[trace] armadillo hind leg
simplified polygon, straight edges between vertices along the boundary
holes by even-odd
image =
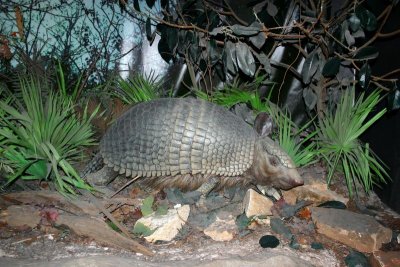
[[[84,169],[80,174],[80,176],[82,179],[86,177],[89,174],[95,172],[99,170],[103,167],[104,163],[103,162],[103,158],[100,153],[97,153],[89,162]]]
[[[105,166],[104,167],[103,158],[100,153],[97,153],[93,158],[88,164],[85,168],[80,174],[81,178],[86,180],[89,184],[96,185],[103,185],[107,184],[117,177],[118,174],[112,170],[112,169]]]

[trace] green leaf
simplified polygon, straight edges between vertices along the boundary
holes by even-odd
[[[161,8],[164,8],[164,10],[167,6],[169,2],[169,0],[161,0],[160,2]]]
[[[168,205],[166,204],[161,205],[157,206],[157,208],[155,212],[156,215],[166,215],[168,212]]]
[[[149,8],[152,8],[154,6],[155,2],[155,0],[146,0],[146,3]]]
[[[178,39],[178,31],[177,29],[168,27],[166,30],[167,42],[169,48],[171,52],[174,52],[176,47],[178,43],[177,41]]]
[[[270,63],[270,59],[268,57],[265,53],[256,53],[255,51],[254,55],[255,55],[257,59],[263,67],[265,71],[267,74],[271,74],[272,72],[272,68]]]
[[[276,6],[272,1],[268,1],[267,4],[267,11],[270,16],[275,17],[277,15],[278,11],[278,10]]]
[[[149,42],[151,42],[153,38],[153,36],[151,28],[151,19],[148,17],[146,21],[146,35]]]
[[[339,58],[338,57],[334,57],[329,59],[328,59],[323,68],[322,73],[324,77],[332,77],[337,75],[339,71],[341,62]]]
[[[236,58],[236,51],[235,44],[234,44],[230,41],[229,41],[225,43],[225,46],[223,52],[223,60],[225,67],[225,69],[234,75],[237,72],[238,68]]]
[[[348,20],[349,24],[349,26],[352,32],[355,32],[359,30],[360,28],[361,22],[360,20],[355,13],[352,13]]]
[[[320,60],[317,51],[317,49],[316,49],[312,52],[311,52],[305,60],[303,66],[301,74],[302,74],[303,81],[305,84],[309,84],[311,82],[312,78],[318,69]]]
[[[238,68],[239,69],[246,75],[250,77],[253,77],[255,73],[256,69],[255,61],[253,56],[249,48],[245,43],[239,42],[240,43],[236,43],[235,47],[236,55],[236,60]]]
[[[249,26],[244,26],[237,24],[235,24],[230,27],[233,33],[238,36],[251,36],[255,35],[259,33],[261,29],[261,26],[258,24],[253,24]]]
[[[173,59],[173,54],[168,45],[167,41],[167,37],[163,38],[165,37],[162,36],[158,44],[158,49],[159,53],[164,60],[168,63]]]
[[[362,67],[359,72],[358,75],[360,85],[363,89],[367,89],[370,81],[371,73],[371,69],[368,63],[366,62]]]
[[[221,26],[223,27],[217,27],[212,30],[209,34],[212,36],[216,36],[217,35],[222,34],[225,27],[226,26]]]
[[[367,46],[359,50],[358,53],[352,58],[359,60],[369,60],[377,58],[379,56],[379,52],[377,48],[371,46]]]
[[[308,110],[313,110],[317,102],[317,97],[315,93],[309,88],[308,87],[303,90],[303,95],[304,101]]]
[[[345,31],[345,38],[348,45],[349,46],[353,46],[355,43],[355,39],[353,35],[352,37],[352,35],[348,29],[346,30]]]
[[[48,174],[47,167],[47,162],[44,160],[38,160],[29,167],[26,171],[27,173],[32,175],[36,179],[42,179],[46,178]]]
[[[147,216],[153,213],[154,212],[152,208],[154,201],[154,197],[152,196],[150,196],[144,199],[141,207],[141,211],[143,216]]]
[[[252,218],[248,218],[244,213],[242,214],[238,216],[237,215],[236,221],[237,222],[235,222],[239,230],[243,230],[247,228],[251,222],[252,220]]]
[[[357,16],[360,20],[361,25],[365,30],[370,31],[374,31],[377,27],[377,20],[375,15],[371,12],[362,6],[358,6],[356,9],[356,14]]]
[[[220,54],[219,53],[217,50],[217,48],[216,41],[213,39],[212,38],[208,44],[208,54],[210,62],[211,65],[213,66],[218,62]]]
[[[258,49],[260,49],[264,46],[266,39],[266,38],[263,32],[261,32],[256,35],[250,37],[249,39],[252,44]]]
[[[201,50],[199,46],[199,40],[197,34],[190,31],[186,33],[186,42],[190,44],[189,51],[189,55],[192,60],[196,62],[198,61],[199,54],[201,53]]]
[[[133,5],[133,6],[136,11],[141,12],[139,2],[139,0],[134,0]]]
[[[217,63],[214,67],[215,71],[218,76],[222,81],[226,81],[226,77],[224,68],[223,64]]]
[[[149,236],[153,233],[154,233],[156,229],[152,230],[148,227],[143,224],[144,223],[138,222],[137,222],[134,227],[133,229],[133,233],[137,235],[148,236]]]
[[[388,106],[389,110],[396,110],[400,108],[400,91],[397,89],[393,89],[388,95]]]

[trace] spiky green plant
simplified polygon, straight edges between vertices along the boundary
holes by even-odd
[[[232,84],[226,84],[221,90],[215,91],[209,97],[205,92],[199,91],[195,91],[198,97],[215,103],[222,106],[229,108],[239,103],[245,103],[250,105],[251,109],[260,112],[265,112],[269,113],[269,96],[263,101],[260,97],[258,93],[254,88],[258,88],[260,84],[264,83],[265,76],[257,76],[255,81],[248,83],[240,84],[239,80],[234,80]]]
[[[292,159],[297,167],[301,167],[309,165],[317,161],[316,153],[316,143],[312,140],[317,133],[317,131],[312,131],[302,138],[301,134],[306,133],[306,129],[309,127],[312,122],[312,120],[304,125],[299,129],[291,119],[287,112],[283,112],[278,106],[271,105],[270,110],[273,120],[277,125],[277,136],[276,138],[283,150],[285,150]]]
[[[69,98],[75,104],[80,94],[79,90],[81,85],[82,77],[83,73],[79,76],[77,81],[75,81],[73,88],[69,91],[67,87],[67,83],[66,83],[64,71],[61,65],[60,61],[58,61],[56,68],[57,86],[58,84],[59,93],[65,98]]]
[[[47,85],[34,78],[20,78],[20,88],[22,95],[22,101],[19,105],[0,100],[0,111],[3,115],[0,119],[0,140],[1,161],[12,168],[13,172],[8,175],[8,184],[18,178],[48,180],[54,181],[56,188],[62,193],[74,193],[74,188],[91,189],[88,185],[81,179],[71,164],[76,161],[81,159],[81,151],[83,147],[95,144],[90,122],[97,112],[97,110],[89,117],[85,109],[81,118],[78,117],[70,100],[58,93],[54,93],[46,87]]]
[[[152,100],[160,97],[162,92],[161,87],[161,82],[158,81],[157,76],[155,76],[154,72],[151,72],[148,76],[138,73],[134,74],[134,76],[125,80],[121,78],[117,78],[117,84],[118,90],[112,93],[113,95],[121,99],[124,103],[129,105],[134,104],[141,102]]]
[[[316,131],[312,132],[306,136],[301,138],[300,134],[304,132],[310,126],[311,121],[299,129],[297,127],[292,121],[290,117],[278,107],[269,101],[269,95],[266,100],[262,100],[256,91],[251,91],[243,90],[242,86],[236,80],[231,84],[225,86],[222,90],[214,92],[211,97],[201,91],[196,94],[201,98],[206,99],[218,104],[229,108],[239,103],[244,103],[249,104],[252,110],[259,112],[265,112],[269,114],[277,125],[278,132],[273,137],[290,156],[298,167],[305,166],[316,162],[316,151],[315,153],[316,144],[311,139],[316,135]],[[244,86],[248,88],[262,83],[264,77],[259,77],[259,79],[251,84],[245,84]],[[296,132],[292,131],[297,128]]]
[[[366,192],[370,190],[374,184],[385,181],[388,176],[383,164],[370,148],[368,144],[362,143],[359,138],[371,125],[384,115],[386,109],[381,110],[370,118],[368,117],[371,112],[376,107],[380,100],[380,91],[375,91],[365,98],[363,93],[355,100],[355,89],[349,89],[344,92],[340,101],[337,106],[336,111],[332,114],[328,114],[319,121],[319,129],[317,137],[318,149],[328,168],[328,172],[327,181],[329,185],[335,171],[339,169],[343,171],[349,193],[352,196],[354,187],[357,193],[356,181],[360,182]]]

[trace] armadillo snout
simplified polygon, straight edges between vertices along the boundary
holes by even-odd
[[[256,142],[254,157],[254,162],[251,171],[256,180],[259,185],[270,185],[280,189],[287,190],[294,187],[299,186],[304,184],[304,182],[297,170],[292,160],[288,154],[272,140],[267,137],[263,137]]]
[[[304,180],[301,177],[297,170],[298,169],[289,169],[286,173],[286,174],[273,181],[274,186],[281,189],[286,190],[288,190],[294,187],[300,186],[304,184]]]

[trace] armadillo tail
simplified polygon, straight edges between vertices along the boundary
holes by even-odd
[[[103,158],[100,153],[97,153],[90,161],[83,170],[80,174],[80,176],[82,179],[86,177],[89,173],[91,173],[95,172],[99,170],[103,167]]]

